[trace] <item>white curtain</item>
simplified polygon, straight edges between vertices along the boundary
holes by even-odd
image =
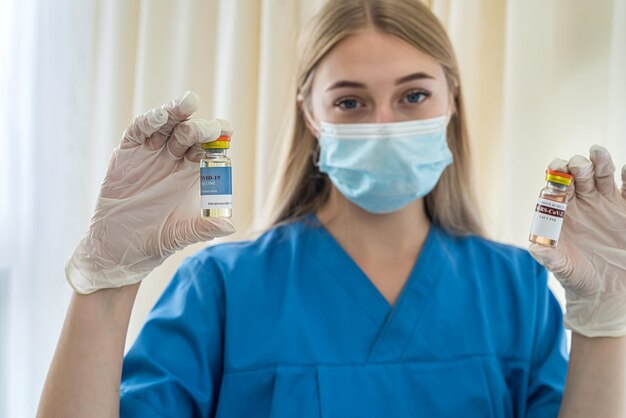
[[[88,199],[93,185],[89,178],[90,154],[93,144],[90,140],[93,74],[91,56],[93,33],[92,28],[93,11],[91,3],[21,0],[2,3],[3,36],[0,66],[1,76],[0,153],[2,176],[0,195],[0,269],[5,271],[0,303],[8,318],[0,336],[3,354],[0,381],[3,385],[1,417],[33,417],[39,393],[58,335],[70,293],[64,284],[63,271],[64,262],[86,225],[87,215],[93,205]]]
[[[234,162],[234,222],[245,232],[266,199],[284,111],[292,104],[297,32],[324,0],[68,0],[52,2],[41,0],[0,0],[0,316],[0,416],[32,417],[59,333],[71,292],[63,277],[63,265],[86,228],[110,153],[133,115],[158,105],[188,89],[198,92],[202,101],[197,117],[227,117],[235,126],[231,156]],[[468,111],[477,185],[490,237],[525,247],[536,196],[543,183],[543,171],[553,157],[568,158],[577,153],[585,155],[594,142],[608,147],[620,168],[626,157],[626,0],[557,0],[425,0],[447,27],[459,59]],[[143,282],[131,320],[127,346],[134,340],[145,316],[182,259],[206,244],[199,244],[172,257]]]
[[[610,150],[617,167],[616,180],[620,182],[619,170],[626,161],[626,8],[626,0],[529,0],[525,1],[471,0],[431,0],[431,6],[447,28],[460,62],[474,156],[476,178],[485,221],[491,238],[525,247],[538,191],[543,185],[543,171],[554,157],[567,159],[576,154],[587,156],[590,146],[596,143]],[[562,289],[552,277],[550,284],[559,301],[565,301]]]

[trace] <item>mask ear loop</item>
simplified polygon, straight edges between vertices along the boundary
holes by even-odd
[[[319,143],[316,139],[315,144],[315,146],[311,154],[312,162],[313,165],[318,168],[318,172],[319,170],[319,164],[320,150]]]

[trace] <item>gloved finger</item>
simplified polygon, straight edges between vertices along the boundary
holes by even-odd
[[[199,107],[199,96],[195,93],[191,91],[185,91],[182,95],[175,99],[173,99],[163,105],[161,109],[166,112],[168,118],[166,122],[149,140],[149,144],[152,149],[157,149],[163,146],[173,131],[176,125],[183,121],[188,119]]]
[[[529,252],[536,261],[554,274],[563,285],[569,285],[568,281],[571,275],[572,269],[572,263],[568,261],[567,255],[558,248],[554,248],[534,243],[530,243],[528,247]]]
[[[144,143],[146,139],[153,135],[156,132],[167,122],[168,118],[167,113],[161,109],[153,109],[136,117],[133,121],[126,129],[123,134],[120,146],[121,149],[126,149],[135,147]]]
[[[534,243],[530,243],[528,246],[528,250],[532,257],[540,264],[555,274],[565,273],[565,267],[563,264],[563,258],[557,249]]]
[[[198,217],[193,219],[183,220],[178,220],[166,226],[163,232],[163,241],[166,246],[162,250],[163,255],[168,255],[175,251],[180,250],[192,244],[204,241],[208,241],[212,239],[229,235],[236,232],[237,228],[231,221],[225,218],[215,218],[205,219]]]
[[[594,170],[593,163],[581,155],[575,155],[569,160],[568,165],[569,172],[574,176],[574,183],[575,193],[577,197],[583,197],[591,195],[595,189]]]
[[[198,217],[193,220],[193,226],[200,240],[203,241],[213,238],[223,237],[232,234],[237,231],[237,227],[227,218],[204,218]]]
[[[625,164],[622,168],[621,172],[622,182],[621,192],[624,199],[626,199],[626,166]]]
[[[601,146],[597,145],[593,145],[590,149],[590,160],[594,165],[595,187],[602,195],[607,196],[611,195],[616,192],[616,187],[614,177],[615,167],[608,150]]]
[[[185,154],[184,159],[192,163],[199,163],[200,159],[204,156],[205,152],[200,144],[195,144],[189,148]],[[232,126],[229,120],[220,118],[217,118],[214,120],[219,122],[221,126],[221,133],[228,132],[232,134]],[[206,142],[211,142],[209,141],[203,141]]]
[[[569,163],[565,160],[560,158],[555,158],[555,159],[551,161],[548,167],[551,170],[555,170],[560,171],[565,173],[569,173],[567,164]]]
[[[184,156],[185,160],[186,160],[192,163],[199,163],[201,158],[204,156],[205,152],[199,144],[195,144],[187,150]]]
[[[233,131],[231,122],[227,119],[221,118],[215,118],[215,120],[219,122],[222,128],[222,131],[231,133],[232,135],[232,131]]]
[[[577,273],[575,270],[575,260],[580,260],[575,253],[575,249],[566,245],[563,238],[558,246],[554,248],[532,243],[529,244],[528,249],[532,257],[539,263],[553,273],[555,277],[564,287],[586,293],[597,291],[600,285],[600,281],[594,279],[598,274],[590,270],[588,265],[579,265]]]
[[[215,120],[210,121],[199,119],[191,119],[193,120],[183,121],[176,126],[167,142],[167,147],[171,154],[177,158],[182,158],[190,148],[197,144],[214,140],[220,136],[222,129],[220,123]]]
[[[568,165],[568,161],[560,158],[556,158],[549,164],[548,169],[552,170],[556,170],[565,173],[569,173]],[[573,184],[566,188],[567,200],[570,201],[574,198],[575,192]]]

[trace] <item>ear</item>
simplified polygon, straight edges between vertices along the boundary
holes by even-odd
[[[314,137],[318,138],[318,132],[314,127],[311,120],[312,116],[308,111],[302,95],[298,94],[296,98],[297,108],[300,113],[301,113],[306,126],[313,135]]]
[[[459,96],[459,87],[455,86],[453,91],[450,92],[450,114],[453,115],[455,114],[457,110],[456,105],[456,100]]]
[[[304,100],[303,96],[299,93],[298,93],[296,97],[296,103],[298,111],[302,111]]]
[[[451,93],[449,99],[449,106],[448,108],[449,120],[457,113],[457,109],[456,102],[457,94],[455,93]]]

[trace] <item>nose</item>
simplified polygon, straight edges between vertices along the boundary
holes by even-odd
[[[394,122],[395,118],[393,110],[388,106],[381,106],[376,108],[376,111],[374,117],[374,123],[387,123]]]

